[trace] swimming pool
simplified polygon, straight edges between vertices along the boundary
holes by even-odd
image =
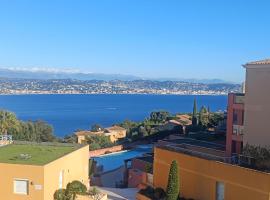
[[[93,157],[94,160],[97,161],[97,165],[99,166],[103,165],[103,170],[104,172],[112,170],[124,165],[124,160],[129,159],[140,156],[146,153],[151,153],[152,151],[152,145],[138,145],[135,149],[108,154],[96,157]]]

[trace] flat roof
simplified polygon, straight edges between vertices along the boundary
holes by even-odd
[[[221,151],[225,151],[225,146],[221,144],[216,144],[218,143],[204,141],[188,138],[181,138],[172,140],[168,139],[162,140],[168,142],[169,142],[173,144],[187,144],[201,147],[213,149]]]
[[[0,163],[18,164],[33,165],[37,165],[41,166],[51,162],[78,149],[82,147],[82,145],[76,145],[54,144],[40,144],[36,143],[38,144],[12,144],[0,147]]]

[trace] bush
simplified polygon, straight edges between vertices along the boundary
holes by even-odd
[[[72,181],[72,182],[67,184],[67,189],[66,189],[68,192],[69,193],[72,195],[72,199],[74,200],[76,199],[76,195],[79,194],[83,195],[86,194],[87,188],[84,184],[79,181]]]
[[[255,159],[255,168],[257,168],[261,170],[264,170],[269,171],[270,169],[270,147],[265,147],[255,146],[247,144],[246,144],[243,149],[243,155],[249,157],[251,157]]]
[[[167,200],[177,200],[179,196],[179,181],[178,166],[177,161],[174,160],[171,165],[168,179],[167,192]]]
[[[166,192],[161,188],[156,188],[154,191],[154,199],[161,200],[165,200],[166,198]]]
[[[61,189],[57,190],[54,194],[54,200],[71,200],[71,194],[65,189]]]
[[[158,188],[154,189],[153,188],[148,186],[147,188],[143,189],[140,190],[139,193],[147,197],[152,199],[153,200],[165,200],[166,198],[166,194],[164,190],[162,188]]]

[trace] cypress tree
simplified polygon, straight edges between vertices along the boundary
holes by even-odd
[[[198,125],[197,112],[197,103],[195,98],[194,101],[193,109],[192,120],[192,125],[194,126]]]
[[[166,193],[167,191],[167,200],[177,200],[179,196],[179,181],[178,166],[177,161],[174,160],[171,165],[168,179],[168,183]]]

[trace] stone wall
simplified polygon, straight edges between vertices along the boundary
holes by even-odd
[[[109,152],[112,153],[116,152],[121,151],[124,149],[123,145],[118,145],[116,146],[110,147],[102,149],[94,150],[93,151],[89,151],[89,158],[98,156],[103,155]]]

